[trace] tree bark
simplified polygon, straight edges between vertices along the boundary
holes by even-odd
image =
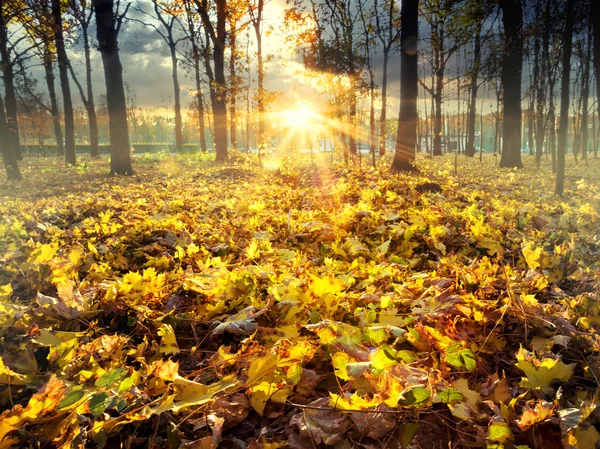
[[[415,171],[415,152],[417,133],[418,62],[417,48],[418,36],[418,0],[403,0],[401,7],[402,28],[401,33],[401,68],[400,79],[401,85],[398,129],[394,159],[391,167],[393,171]]]
[[[65,127],[65,163],[72,165],[76,165],[75,140],[74,114],[69,79],[69,62],[64,43],[63,26],[61,11],[61,4],[60,0],[52,0],[51,5],[54,24],[54,40],[56,47],[59,75],[63,97],[63,104]]]
[[[0,59],[5,91],[5,95],[4,102],[6,111],[7,135],[6,144],[10,149],[16,160],[21,160],[20,140],[18,124],[17,106],[14,79],[13,61],[11,59],[10,52],[8,46],[8,37],[5,19],[2,15],[2,5],[0,2]]]
[[[172,68],[172,75],[174,95],[175,125],[175,138],[176,150],[180,153],[183,149],[182,115],[181,112],[181,92],[178,74],[178,61],[176,49],[176,45],[173,43],[169,45]]]
[[[0,94],[0,145],[2,152],[3,162],[6,170],[7,180],[20,180],[22,179],[16,156],[10,143],[10,138],[9,131],[4,108],[4,102]]]
[[[591,17],[593,32],[594,44],[593,49],[594,61],[594,65],[596,77],[596,95],[600,97],[600,2],[593,0],[591,3]],[[599,117],[600,117],[600,100],[597,105]],[[595,148],[594,158],[597,154],[597,149]]]
[[[558,140],[557,165],[555,195],[562,196],[564,192],[564,183],[565,161],[569,113],[570,80],[571,62],[573,27],[573,18],[574,0],[568,0],[566,8],[566,22],[563,35],[562,79],[561,82],[561,99],[560,122]]]
[[[502,84],[504,89],[503,106],[503,127],[502,131],[503,141],[500,166],[510,168],[523,168],[521,157],[521,133],[522,129],[521,102],[521,87],[523,52],[522,19],[522,0],[499,0],[503,13],[503,20],[505,36],[504,52],[501,73]]]
[[[119,55],[117,36],[118,32],[113,7],[114,0],[92,0],[95,8],[99,49],[102,57],[106,86],[107,105],[109,117],[109,123],[111,150],[111,167],[110,174],[133,175],[130,153],[126,99],[122,73],[123,71]]]
[[[481,55],[481,35],[482,23],[480,19],[476,26],[476,30],[474,42],[474,54],[473,67],[471,71],[470,90],[471,97],[469,106],[468,127],[467,133],[468,133],[465,151],[465,155],[472,158],[475,154],[474,142],[475,141],[476,104],[478,91],[478,80]],[[480,1],[476,7],[480,8]]]
[[[230,122],[230,147],[237,150],[237,146],[236,105],[237,77],[236,73],[237,53],[237,46],[235,33],[233,31],[230,36],[230,79],[230,114],[229,118]]]
[[[592,32],[591,23],[590,21],[587,39],[587,44],[585,60],[583,61],[582,84],[582,108],[581,133],[581,150],[582,158],[587,164],[588,160],[588,127],[589,105],[590,81],[590,64],[592,49]]]
[[[216,154],[215,158],[217,162],[224,162],[228,159],[227,132],[227,93],[226,88],[225,65],[226,28],[227,0],[215,0],[216,6],[216,28],[213,24],[209,15],[208,4],[205,0],[195,0],[196,5],[204,26],[206,32],[209,36],[213,44],[214,84],[214,94],[211,98],[212,102],[214,129],[213,134]]]
[[[45,74],[45,78],[50,100],[50,110],[52,117],[55,137],[57,148],[57,155],[62,156],[64,155],[63,133],[62,132],[61,121],[55,87],[55,78],[53,68],[52,58],[46,43],[45,46],[43,59],[43,63]]]
[[[349,107],[349,127],[350,129],[348,133],[349,151],[351,155],[357,155],[357,139],[356,135],[357,127],[357,97],[355,89],[352,89],[352,92],[350,92]]]
[[[556,156],[556,124],[555,126],[556,118],[555,114],[554,91],[554,81],[551,79],[549,89],[549,108],[548,112],[549,134],[548,138],[551,156],[552,168],[552,173],[556,173],[557,165]]]
[[[544,31],[542,42],[541,69],[538,73],[539,78],[536,88],[536,98],[537,102],[536,111],[537,124],[536,129],[536,166],[540,168],[546,128],[546,118],[544,115],[544,111],[546,100],[546,89],[549,82],[551,60],[550,62],[550,22],[551,0],[547,0],[546,5],[543,24],[542,24]]]
[[[207,152],[206,136],[205,123],[205,116],[203,96],[201,88],[200,67],[199,60],[195,60],[194,64],[195,66],[196,95],[197,100],[198,118],[199,135],[201,150],[204,154]]]
[[[191,15],[190,5],[189,2],[184,2],[184,6],[186,10],[187,23],[189,38],[192,49],[195,82],[198,119],[198,128],[201,151],[206,154],[207,150],[205,124],[205,114],[201,83],[200,60],[201,56],[198,42],[199,38],[195,23]]]
[[[386,152],[387,130],[387,78],[389,54],[390,50],[387,46],[383,52],[382,86],[381,99],[380,127],[379,134],[379,153],[380,157],[384,156]]]
[[[434,127],[433,156],[441,156],[442,152],[442,99],[444,72],[444,68],[440,68],[436,70],[435,79],[435,85],[434,102],[435,106]]]
[[[262,33],[261,28],[264,0],[258,0],[256,14],[251,16],[255,33],[257,46],[257,103],[258,125],[257,147],[260,155],[262,149],[266,146],[265,135],[265,123],[264,119],[265,107],[265,103],[264,78],[265,80],[262,46]]]
[[[84,49],[86,69],[87,103],[85,106],[88,117],[89,131],[90,135],[91,157],[95,158],[99,157],[99,135],[97,118],[93,89],[92,74],[91,55],[88,29],[87,25],[82,27],[82,33],[84,41]]]

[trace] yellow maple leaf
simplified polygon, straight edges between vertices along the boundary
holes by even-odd
[[[163,324],[158,330],[158,334],[161,338],[160,352],[165,355],[173,354],[177,354],[180,352],[176,338],[174,330],[172,326],[168,324]]]
[[[566,365],[558,359],[548,358],[537,360],[533,354],[521,347],[516,357],[518,361],[515,365],[526,374],[520,383],[522,387],[535,389],[549,386],[555,379],[565,382],[569,380],[573,374],[575,364]]]
[[[292,391],[292,387],[284,383],[270,382],[265,381],[253,387],[249,390],[250,394],[250,398],[249,400],[250,404],[258,414],[262,416],[267,402],[270,400],[279,403],[285,403],[285,402]]]
[[[54,243],[42,245],[30,254],[29,262],[33,264],[43,264],[49,262],[54,257],[58,250],[58,244]]]
[[[541,258],[543,251],[543,247],[538,247],[533,250],[534,243],[530,242],[523,248],[522,252],[526,262],[529,267],[533,270],[535,270],[540,267],[541,263]]]

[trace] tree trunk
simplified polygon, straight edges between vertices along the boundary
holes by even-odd
[[[503,20],[505,36],[504,52],[501,73],[502,84],[504,89],[503,106],[503,128],[502,132],[503,140],[501,161],[499,166],[510,168],[523,168],[521,157],[521,130],[522,126],[521,105],[521,86],[523,51],[522,22],[522,0],[500,0],[500,5],[503,11]]]
[[[237,146],[236,105],[237,75],[236,74],[237,52],[237,45],[235,32],[230,33],[230,62],[229,66],[230,72],[230,109],[229,107],[230,115],[229,119],[230,121],[230,147],[237,150]]]
[[[549,81],[551,60],[550,62],[550,22],[551,0],[547,0],[546,5],[543,26],[544,32],[542,40],[542,54],[541,69],[538,73],[539,79],[536,86],[537,91],[536,96],[537,104],[536,119],[537,117],[536,138],[536,162],[537,168],[540,168],[546,127],[546,117],[544,117],[544,111],[546,99],[546,86]]]
[[[484,141],[483,136],[484,127],[483,116],[484,101],[485,95],[485,91],[484,94],[484,98],[482,98],[481,103],[479,120],[480,124],[480,129],[479,150],[479,161],[481,162],[483,159],[483,145]]]
[[[430,147],[429,143],[430,139],[429,126],[429,119],[427,109],[427,105],[426,100],[424,94],[424,99],[423,97],[424,102],[425,128],[425,153],[429,155],[430,153]]]
[[[103,64],[106,86],[107,105],[108,109],[111,150],[111,175],[117,174],[128,175],[133,174],[130,153],[128,128],[127,123],[127,109],[125,92],[122,73],[123,71],[119,55],[117,39],[117,32],[113,7],[113,0],[93,0],[95,9],[97,28],[97,36]]]
[[[383,64],[382,81],[381,104],[379,139],[379,153],[380,157],[384,156],[386,152],[387,132],[387,78],[389,55],[390,50],[389,47],[385,47],[383,51]]]
[[[57,155],[61,156],[64,155],[63,135],[61,125],[60,112],[59,114],[58,104],[55,87],[55,78],[53,70],[51,56],[46,46],[45,45],[44,52],[43,63],[45,74],[45,78],[50,100],[50,110],[52,117],[55,137],[57,148]]]
[[[226,17],[227,9],[226,0],[216,0],[217,10],[217,22],[216,39],[213,50],[214,74],[216,86],[216,96],[213,105],[214,135],[216,154],[216,161],[220,162],[224,162],[228,159],[227,132],[227,98],[225,68],[225,57],[224,57],[226,38]]]
[[[100,156],[99,151],[99,135],[97,117],[95,106],[92,77],[91,51],[90,50],[89,38],[87,25],[82,26],[82,27],[82,33],[84,41],[84,49],[86,69],[87,102],[86,107],[86,111],[88,116],[89,132],[91,152],[90,151],[91,157],[96,158]]]
[[[415,171],[415,152],[417,132],[418,64],[417,44],[418,40],[418,0],[403,0],[401,7],[402,28],[401,33],[401,66],[400,81],[401,87],[398,129],[394,159],[391,167],[393,171]]]
[[[600,97],[600,2],[593,0],[595,1],[591,1],[591,19],[593,28],[594,48],[593,46],[594,61],[594,65],[596,77],[596,95]],[[600,119],[600,101],[597,102],[598,113]],[[594,158],[597,158],[597,149],[595,148]]]
[[[592,111],[592,133],[593,151],[594,159],[597,159],[598,155],[598,141],[596,127],[596,115],[595,111]]]
[[[257,103],[258,125],[257,145],[259,156],[266,145],[265,136],[265,124],[264,120],[265,104],[264,78],[265,80],[262,46],[262,42],[261,23],[264,4],[264,0],[258,0],[258,6],[256,12],[256,17],[253,22],[257,44]]]
[[[369,125],[369,146],[372,162],[373,167],[376,167],[376,135],[375,112],[375,86],[373,69],[371,67],[370,72],[370,102]]]
[[[75,140],[74,114],[69,79],[69,60],[65,48],[63,32],[63,25],[61,11],[61,4],[60,0],[52,0],[51,6],[54,23],[54,40],[56,47],[59,75],[63,97],[63,103],[65,127],[65,163],[72,165],[76,165]]]
[[[433,156],[442,156],[442,150],[441,142],[442,134],[442,98],[444,75],[444,69],[442,68],[436,71],[436,82],[434,98],[435,105],[434,128]]]
[[[556,156],[556,125],[555,107],[554,100],[554,83],[552,80],[550,84],[549,97],[549,109],[548,113],[549,133],[549,144],[551,156],[552,168],[552,173],[556,173],[557,165]]]
[[[581,144],[582,158],[587,164],[588,160],[588,128],[589,106],[590,80],[590,64],[592,48],[592,34],[591,23],[590,21],[587,39],[587,43],[586,56],[583,62],[582,83],[582,110],[583,108],[581,127]]]
[[[174,94],[175,125],[175,143],[177,152],[181,152],[183,149],[182,115],[181,112],[181,92],[178,75],[178,61],[175,44],[169,45],[172,67],[172,75]]]
[[[500,146],[500,122],[501,124],[500,115],[500,109],[502,98],[502,89],[500,84],[496,89],[496,98],[497,102],[496,106],[495,123],[494,130],[495,128],[494,139],[494,146],[493,153],[495,157],[498,153],[498,150]]]
[[[20,146],[20,141],[18,123],[17,106],[14,79],[13,63],[8,46],[8,38],[6,25],[4,17],[0,16],[0,56],[2,72],[5,90],[5,106],[6,112],[7,134],[6,145],[10,147],[12,153],[17,160],[22,160]],[[0,15],[2,15],[1,2],[0,4]]]
[[[205,154],[207,151],[206,137],[205,122],[205,118],[204,103],[201,88],[200,67],[199,60],[195,60],[195,70],[196,92],[197,101],[198,117],[199,135],[201,150]]]
[[[216,84],[213,71],[210,62],[210,47],[208,43],[209,39],[208,35],[205,31],[206,37],[206,41],[207,43],[203,50],[203,56],[205,72],[207,76],[208,80],[209,88],[209,96],[211,101],[211,105],[214,105],[217,100],[217,93],[215,87]],[[214,127],[210,129],[212,140],[213,148],[215,148]],[[214,123],[214,115],[213,117],[213,125]]]
[[[471,73],[470,87],[471,99],[470,97],[468,124],[468,133],[465,151],[465,155],[472,158],[475,154],[474,144],[475,140],[476,105],[478,89],[478,79],[481,55],[481,32],[482,24],[480,20],[476,27],[476,31],[474,43],[474,58],[473,67]]]
[[[350,130],[348,134],[349,140],[349,151],[351,155],[357,155],[357,141],[356,137],[357,123],[357,97],[356,93],[353,88],[350,94],[349,107],[349,124]]]
[[[558,141],[557,164],[556,184],[555,193],[557,195],[562,196],[564,192],[564,183],[565,159],[567,140],[569,105],[571,60],[573,29],[573,18],[574,0],[568,0],[566,8],[566,23],[563,35],[562,79],[561,82],[561,100],[560,121]]]
[[[10,143],[10,138],[9,131],[4,108],[4,101],[0,95],[0,146],[2,151],[3,161],[6,170],[7,180],[20,180],[22,179],[16,156]]]

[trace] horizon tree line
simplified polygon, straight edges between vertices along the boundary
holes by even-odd
[[[495,133],[501,167],[522,168],[521,145],[526,127],[528,146],[539,168],[544,152],[552,158],[554,172],[564,177],[565,155],[570,125],[575,158],[588,162],[590,116],[594,128],[591,136],[597,141],[594,106],[600,109],[600,101],[589,96],[600,91],[599,71],[600,7],[591,0],[404,0],[399,7],[394,0],[296,0],[288,3],[283,28],[309,74],[327,74],[325,90],[331,106],[327,109],[335,142],[347,163],[357,157],[360,124],[359,99],[368,101],[368,144],[373,163],[387,151],[389,61],[400,60],[400,103],[393,169],[414,171],[415,152],[423,140],[434,157],[444,152],[445,131],[452,102],[457,108],[458,151],[472,158],[476,152],[476,129],[482,131],[484,99],[477,106],[480,91],[496,94]],[[95,45],[103,61],[111,145],[111,174],[132,174],[127,108],[118,42],[123,24],[134,21],[152,28],[168,50],[172,72],[174,107],[174,145],[180,152],[184,141],[179,69],[185,68],[195,81],[194,104],[201,150],[207,152],[205,118],[210,117],[216,161],[226,162],[229,150],[238,147],[238,101],[246,92],[246,133],[250,133],[251,35],[253,39],[257,84],[255,99],[257,111],[256,141],[259,152],[269,146],[265,130],[265,114],[269,93],[265,88],[266,71],[263,52],[265,0],[149,0],[145,3],[114,0],[8,0],[0,3],[0,58],[4,91],[0,93],[0,132],[3,156],[8,179],[19,179],[18,161],[21,157],[18,110],[29,100],[29,107],[51,116],[58,154],[64,155],[66,164],[76,165],[72,81],[87,112],[91,156],[99,156],[99,133],[91,62]],[[83,83],[70,62],[66,43],[74,37],[82,42],[85,65]],[[39,94],[29,71],[36,64],[42,65],[47,92]],[[204,102],[203,84],[208,91],[210,102]],[[56,83],[55,68],[59,74],[60,99]],[[96,28],[96,43],[91,40],[90,31]],[[375,98],[379,98],[381,109],[376,113]],[[242,39],[248,44],[244,58]],[[557,178],[557,195],[563,192]],[[556,111],[560,93],[560,112]],[[420,98],[426,107],[418,107]]]

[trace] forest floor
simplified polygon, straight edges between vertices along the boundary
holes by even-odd
[[[107,160],[83,162],[70,169],[51,159],[27,159],[22,165],[24,182],[0,182],[0,423],[0,447],[40,447],[304,449],[327,448],[594,448],[600,437],[600,160],[568,164],[565,197],[554,197],[554,180],[547,160],[539,173],[527,154],[523,171],[499,169],[488,154],[482,162],[459,156],[456,172],[453,157],[418,158],[418,175],[390,175],[389,170],[331,165],[330,160],[269,157],[261,170],[251,160],[217,166],[202,156],[136,155],[133,177],[107,178]]]

